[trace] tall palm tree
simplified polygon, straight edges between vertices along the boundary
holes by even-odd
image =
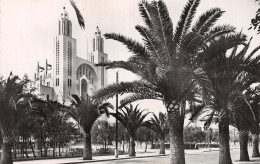
[[[249,105],[242,99],[238,97],[235,101],[234,103],[234,107],[235,111],[231,114],[233,114],[233,119],[230,121],[234,123],[233,127],[234,126],[237,127],[239,133],[240,153],[240,161],[250,161],[249,157],[248,148],[248,141],[249,131],[253,132],[252,133],[253,141],[254,142],[253,153],[254,156],[259,156],[259,152],[258,147],[257,138],[259,131],[259,110],[260,110],[258,106],[259,101],[256,92],[250,88],[245,91],[244,90],[245,97],[246,95],[248,99],[250,104]],[[255,119],[254,117],[250,111],[250,107],[255,116]]]
[[[260,157],[259,148],[259,123],[255,122],[254,123],[251,129],[250,129],[252,136],[252,157]]]
[[[208,46],[199,56],[203,59],[205,63],[203,67],[207,74],[207,75],[211,82],[212,89],[211,96],[208,97],[208,101],[206,101],[206,106],[208,114],[207,116],[208,118],[206,123],[208,124],[212,121],[214,116],[216,116],[219,124],[219,142],[220,148],[219,159],[219,163],[222,164],[232,163],[229,146],[229,129],[230,121],[234,121],[233,118],[236,110],[235,105],[236,100],[242,100],[247,105],[248,109],[252,115],[253,119],[256,120],[255,113],[251,108],[250,103],[246,97],[243,93],[252,83],[259,81],[260,69],[260,61],[259,63],[260,56],[254,57],[255,53],[259,50],[260,47],[257,47],[251,52],[247,55],[247,51],[249,47],[250,42],[246,44],[242,42],[244,42],[246,37],[241,34],[236,34],[232,35],[223,36],[211,42],[214,44]],[[238,52],[238,44],[244,44],[242,50]],[[228,55],[229,50],[231,50],[231,54]],[[213,110],[209,110],[210,107]]]
[[[118,113],[110,113],[111,115],[119,120],[127,130],[130,136],[130,145],[129,156],[135,156],[135,136],[136,132],[139,127],[144,126],[144,120],[149,113],[142,113],[146,110],[142,110],[138,108],[138,106],[137,104],[134,108],[132,104],[131,103],[129,107],[125,106],[122,108],[119,108],[119,109]],[[124,108],[124,110],[122,109]]]
[[[165,154],[165,138],[169,132],[169,130],[167,122],[167,114],[165,113],[159,112],[159,117],[157,117],[154,113],[152,118],[150,118],[150,120],[145,122],[145,126],[151,129],[159,136],[160,144],[160,150],[159,154]]]
[[[205,73],[194,60],[197,52],[202,50],[202,46],[206,46],[211,39],[221,35],[235,31],[233,27],[226,25],[213,27],[215,23],[222,15],[223,11],[218,8],[212,8],[201,15],[191,28],[191,24],[200,0],[189,0],[184,8],[179,21],[174,31],[173,26],[166,5],[162,0],[156,1],[149,3],[143,0],[139,4],[139,11],[147,27],[138,25],[135,27],[142,37],[144,45],[134,40],[116,33],[105,34],[105,38],[115,40],[124,44],[134,55],[126,61],[117,61],[97,64],[108,69],[115,68],[122,68],[132,72],[141,77],[141,80],[132,82],[123,82],[111,85],[106,87],[95,94],[94,98],[108,98],[120,93],[133,93],[122,103],[127,103],[142,99],[157,99],[162,100],[168,112],[171,149],[171,163],[176,163],[181,164],[185,163],[183,136],[183,128],[185,109],[185,101],[189,100],[193,101],[197,90],[200,89],[205,93],[209,88],[208,83],[208,79]]]
[[[253,126],[254,122],[256,122],[252,116],[251,112],[248,110],[244,110],[249,107],[247,105],[240,97],[239,99],[238,97],[237,102],[234,102],[235,106],[235,110],[233,114],[234,115],[232,120],[234,120],[230,122],[234,122],[234,126],[237,127],[239,134],[240,153],[240,161],[250,161],[248,151],[248,141],[249,131],[252,126]]]
[[[84,132],[84,142],[83,159],[86,160],[91,160],[92,158],[91,134],[91,129],[94,123],[101,115],[101,114],[106,113],[108,117],[109,115],[108,108],[113,108],[113,106],[109,103],[102,103],[98,101],[91,99],[88,95],[86,99],[82,98],[83,97],[80,98],[76,95],[72,95],[71,103],[71,107],[69,108],[62,108],[66,115],[74,119],[78,123],[80,127]]]
[[[12,72],[9,77],[5,81],[2,77],[0,80],[0,127],[3,145],[2,146],[1,164],[11,164],[13,163],[12,159],[12,155],[11,148],[14,140],[14,136],[13,134],[15,129],[19,122],[21,109],[20,111],[19,109],[19,105],[24,95],[24,90],[28,81],[28,79],[19,80],[18,76],[14,76],[13,77]]]
[[[252,148],[253,146],[252,153],[252,157],[258,157],[260,156],[259,149],[259,123],[260,117],[259,119],[260,107],[260,87],[258,90],[257,86],[254,88],[249,88],[245,94],[245,95],[249,96],[250,102],[250,104],[257,117],[257,121],[259,122],[254,121],[251,117],[252,125],[250,128],[250,129],[252,136]],[[260,86],[259,83],[258,86]]]

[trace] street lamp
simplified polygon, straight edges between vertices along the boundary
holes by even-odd
[[[116,117],[116,144],[115,153],[115,157],[118,158],[118,120]],[[118,93],[116,96],[116,114],[118,114]],[[118,70],[116,73],[116,83],[118,83]]]

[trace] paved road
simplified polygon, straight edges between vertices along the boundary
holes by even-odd
[[[43,160],[21,161],[16,161],[15,164],[80,164],[88,163],[99,164],[115,164],[119,163],[124,164],[134,164],[138,163],[145,164],[168,164],[170,163],[170,159],[169,155],[165,156],[147,157],[141,156],[143,155],[148,156],[146,155],[150,153],[143,154],[139,151],[138,158],[114,160],[114,156],[102,156],[98,157],[98,156],[93,157],[93,161],[83,161],[82,158],[67,158],[55,159]],[[186,160],[186,164],[218,164],[219,151],[214,150],[210,151],[206,151],[205,149],[203,150],[187,150],[185,156]],[[235,149],[231,149],[231,156],[234,164],[260,164],[260,158],[251,158],[251,162],[240,162],[238,161],[239,157],[239,149],[237,148]],[[105,159],[110,159],[110,161],[102,161],[98,162],[97,160],[107,160]],[[251,155],[252,150],[253,149],[249,148],[249,154]],[[152,153],[149,155],[158,155],[157,152],[156,153]],[[125,156],[120,156],[121,159]],[[126,154],[125,157],[129,157]]]
[[[170,158],[169,156],[161,156],[159,157],[154,157],[142,158],[128,159],[120,160],[108,161],[96,162],[93,164],[119,164],[117,163],[126,164],[134,164],[138,163],[147,164],[169,164]],[[211,151],[207,152],[190,154],[186,154],[186,164],[218,164],[218,159],[219,151]],[[234,162],[234,164],[237,163],[241,163],[236,161],[239,159],[239,149],[232,149],[231,152],[232,159]],[[250,162],[250,164],[256,163],[254,162]],[[250,151],[250,155],[251,153],[251,148]],[[256,162],[259,163],[260,163],[260,161]]]

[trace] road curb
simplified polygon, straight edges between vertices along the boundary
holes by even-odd
[[[86,163],[101,162],[108,161],[121,160],[128,159],[143,158],[154,157],[163,156],[167,156],[171,154],[161,154],[163,155],[158,154],[158,155],[142,156],[129,157],[117,158],[108,159],[92,160],[85,160],[74,162],[60,163],[61,164],[73,164],[82,163]]]

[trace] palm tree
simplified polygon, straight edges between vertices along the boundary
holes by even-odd
[[[195,63],[196,53],[202,50],[202,46],[206,46],[211,39],[234,31],[233,27],[226,25],[213,27],[216,21],[222,16],[223,12],[218,8],[214,8],[207,11],[201,15],[195,24],[191,28],[191,24],[197,8],[200,2],[199,0],[189,0],[184,8],[179,21],[174,32],[172,23],[165,3],[161,0],[149,3],[143,0],[139,5],[139,10],[147,27],[138,25],[135,27],[142,37],[144,42],[144,45],[136,41],[121,35],[113,33],[105,34],[106,39],[113,39],[124,44],[134,55],[126,61],[118,61],[98,64],[98,66],[103,66],[108,69],[115,68],[122,68],[132,72],[141,77],[141,80],[132,82],[123,82],[111,85],[106,87],[95,94],[94,98],[109,98],[119,93],[134,93],[125,99],[124,104],[142,99],[157,99],[162,100],[168,112],[171,149],[171,163],[176,163],[181,164],[185,163],[183,136],[183,127],[185,111],[185,101],[189,100],[193,101],[197,90],[200,89],[205,93],[209,88],[208,83],[208,79],[204,71],[198,67],[200,63]]]
[[[160,144],[160,150],[159,154],[165,154],[165,148],[164,141],[165,143],[165,138],[169,132],[169,130],[167,122],[167,114],[165,113],[159,112],[159,117],[157,117],[154,113],[153,116],[150,120],[145,122],[145,126],[151,129],[159,136]]]
[[[13,134],[15,129],[19,122],[21,109],[20,111],[19,109],[19,105],[24,95],[24,90],[28,81],[26,77],[22,80],[19,79],[18,76],[14,76],[13,77],[12,72],[9,77],[5,81],[2,77],[0,80],[0,127],[3,145],[2,146],[1,164],[11,164],[13,163],[12,159],[12,155],[11,148],[14,140],[14,136]]]
[[[233,118],[231,122],[235,122],[233,126],[237,127],[239,134],[240,152],[240,161],[250,161],[248,151],[248,147],[247,149],[248,144],[248,140],[249,130],[253,125],[255,121],[254,120],[250,111],[251,110],[245,109],[248,108],[247,104],[240,98],[239,97],[236,101],[238,102],[234,102],[235,106],[235,110],[233,113]]]
[[[260,107],[259,102],[260,104],[260,91],[256,86],[253,90],[253,88],[248,89],[245,95],[249,96],[250,102],[250,104],[253,110],[257,117],[257,120],[258,122],[254,121],[251,117],[252,125],[250,128],[250,129],[252,136],[253,149],[252,152],[252,157],[258,157],[260,156],[259,149],[259,123],[260,118],[259,117]],[[260,86],[259,84],[258,86]]]
[[[248,145],[248,139],[249,131],[251,131],[254,145],[253,148],[253,156],[259,156],[258,142],[258,138],[257,137],[259,134],[259,127],[258,122],[259,124],[259,117],[258,119],[259,113],[259,109],[258,105],[259,101],[259,98],[256,92],[250,88],[246,90],[244,94],[247,96],[248,100],[249,100],[250,106],[247,104],[243,99],[239,98],[234,102],[235,106],[234,105],[235,110],[233,113],[233,118],[234,126],[236,126],[239,132],[240,153],[240,161],[250,161],[247,147]],[[250,111],[250,107],[251,105],[251,109],[255,115],[255,119],[253,116],[251,112]]]
[[[126,110],[124,110],[121,108],[120,107],[118,113],[110,113],[111,115],[119,120],[127,130],[130,136],[130,145],[129,156],[135,156],[135,138],[136,132],[139,127],[144,126],[144,120],[149,113],[142,114],[146,110],[140,110],[137,104],[134,108],[132,104],[131,103],[129,107],[126,106],[122,107]]]
[[[91,160],[92,158],[91,136],[91,130],[94,123],[101,115],[101,114],[106,113],[109,117],[108,108],[113,108],[113,106],[109,103],[101,103],[97,101],[92,99],[87,95],[87,99],[81,98],[83,97],[80,98],[76,95],[72,95],[71,103],[71,107],[69,108],[62,108],[66,115],[74,119],[78,123],[80,127],[84,132],[84,142],[83,159],[86,160]]]
[[[259,123],[255,122],[252,127],[250,131],[251,131],[252,137],[252,149],[253,147],[252,152],[252,157],[260,157],[259,148]]]
[[[204,60],[204,68],[211,82],[212,89],[211,96],[208,96],[208,100],[205,101],[208,114],[207,115],[206,123],[208,126],[213,119],[214,121],[213,117],[216,116],[219,124],[219,142],[220,148],[219,159],[219,163],[222,164],[233,163],[230,156],[229,141],[229,126],[234,119],[232,118],[240,118],[238,117],[234,117],[237,109],[235,107],[236,102],[238,99],[243,101],[247,106],[254,120],[257,120],[255,116],[255,112],[251,109],[250,103],[246,97],[243,93],[252,83],[259,81],[260,70],[260,61],[259,63],[260,56],[256,57],[253,57],[260,47],[256,47],[252,52],[247,55],[247,51],[250,44],[250,42],[246,44],[244,43],[246,36],[239,34],[223,36],[211,42],[214,44],[208,46],[199,56]],[[244,44],[242,50],[238,52],[238,44]],[[228,50],[232,50],[228,57]],[[199,114],[204,112],[196,112]]]

